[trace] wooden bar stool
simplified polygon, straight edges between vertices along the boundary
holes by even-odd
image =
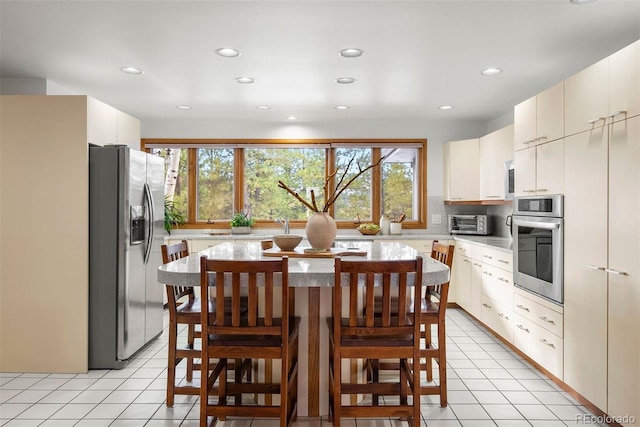
[[[200,358],[200,350],[194,348],[195,339],[200,337],[200,333],[195,330],[195,326],[200,324],[201,319],[200,312],[201,307],[200,300],[194,295],[194,287],[166,285],[168,303],[169,319],[168,368],[167,375],[167,397],[166,406],[173,407],[175,394],[188,395],[199,395],[199,386],[176,386],[175,382],[176,374],[176,366],[185,358],[187,362],[186,378],[189,383],[193,380],[193,370],[200,370],[200,364],[193,361]],[[163,264],[180,259],[189,255],[187,240],[183,240],[179,243],[168,245],[161,245]],[[181,350],[177,348],[178,324],[187,325],[187,346]],[[186,300],[181,301],[185,296]]]
[[[421,312],[420,321],[422,325],[421,339],[425,342],[421,347],[420,356],[424,361],[421,365],[421,371],[425,372],[427,383],[433,382],[433,360],[437,361],[438,365],[439,379],[438,384],[421,385],[421,395],[440,395],[440,407],[447,407],[446,341],[446,309],[448,298],[449,282],[441,284],[425,286],[425,294],[421,301]],[[436,240],[432,243],[431,257],[451,268],[453,260],[454,246],[440,243]],[[385,361],[380,363],[372,362],[369,377],[378,376],[380,370],[398,370],[398,363]],[[376,300],[376,315],[381,315],[382,303],[378,296]],[[437,329],[437,346],[432,339],[432,326]],[[392,298],[392,305],[397,304],[398,298]]]
[[[335,279],[333,291],[332,317],[328,319],[330,332],[329,347],[329,411],[334,427],[339,427],[342,417],[398,417],[409,420],[412,426],[420,426],[420,309],[422,274],[422,258],[418,256],[416,260],[382,261],[348,261],[337,258],[335,262]],[[346,381],[342,373],[342,363],[343,359],[363,359],[369,363],[383,359],[396,359],[399,367],[397,381],[383,382],[376,376],[365,383],[354,381]],[[342,396],[359,394],[372,395],[371,404],[344,404]],[[378,316],[374,311],[376,301],[375,288],[382,286],[382,294],[379,298],[381,311]],[[380,405],[377,396],[394,396],[393,403]],[[341,285],[343,276],[348,280],[348,293],[343,294]],[[414,275],[413,296],[407,294],[411,290],[408,277]],[[392,304],[392,288],[397,288],[398,299]],[[346,301],[343,311],[343,297]],[[418,313],[412,316],[411,311]]]
[[[209,426],[208,418],[212,416],[211,425],[229,416],[254,417],[279,417],[281,427],[290,426],[297,416],[298,342],[300,318],[294,317],[294,289],[288,287],[288,258],[262,261],[236,261],[208,259],[204,255],[201,259],[201,322],[203,326],[202,343],[202,372],[211,372],[202,378],[200,390],[200,427]],[[275,383],[266,378],[262,382],[257,375],[245,376],[246,371],[251,369],[251,359],[280,360],[280,381]],[[215,277],[215,312],[205,311],[206,302],[209,298],[209,287],[211,276]],[[265,395],[265,404],[243,401],[242,395]],[[231,301],[229,311],[224,308],[225,282],[231,289]],[[248,307],[246,311],[241,310],[241,289],[247,289]],[[236,369],[233,381],[228,376],[229,360],[236,360]],[[270,395],[280,395],[279,404],[269,404]],[[274,282],[276,276],[281,276],[280,297]],[[209,396],[214,393],[217,382],[217,399]],[[218,359],[211,367],[210,359]]]

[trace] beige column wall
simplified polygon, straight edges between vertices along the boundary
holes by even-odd
[[[0,96],[0,372],[42,372],[73,373],[86,372],[88,364],[88,157],[87,132],[87,96]]]

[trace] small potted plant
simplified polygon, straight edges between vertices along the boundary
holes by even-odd
[[[182,212],[176,208],[174,202],[165,196],[164,205],[164,227],[168,234],[170,234],[172,228],[176,228],[180,225],[186,223],[186,218]]]
[[[231,234],[249,234],[254,223],[254,219],[249,217],[247,214],[239,212],[234,214],[230,221],[231,229]]]

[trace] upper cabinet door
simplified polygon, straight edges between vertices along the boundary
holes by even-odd
[[[470,139],[468,140],[454,141],[450,142],[449,153],[449,171],[450,177],[449,181],[451,201],[462,201],[479,200],[479,139]]]
[[[537,136],[537,97],[535,96],[522,102],[514,107],[514,149],[515,151],[527,148],[529,146],[535,143]]]
[[[565,103],[565,99],[564,80],[548,89],[537,95],[537,122],[537,144],[546,143],[563,138],[565,129],[564,117]]]
[[[565,136],[573,135],[597,127],[604,126],[608,113],[608,83],[609,65],[608,60],[604,59],[565,80]]]
[[[480,200],[505,200],[505,176],[506,170],[505,162],[513,159],[513,137],[514,127],[511,125],[480,138]]]
[[[609,57],[609,104],[608,121],[613,122],[620,121],[640,114],[640,41],[639,41],[615,53]]]

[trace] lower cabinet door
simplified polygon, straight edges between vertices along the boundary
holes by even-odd
[[[522,316],[515,314],[514,319],[513,341],[514,345],[539,364],[553,375],[562,380],[563,378],[563,339],[536,324]]]
[[[482,299],[482,309],[481,318],[482,322],[509,342],[513,342],[513,315],[512,308],[503,305],[483,294]]]

